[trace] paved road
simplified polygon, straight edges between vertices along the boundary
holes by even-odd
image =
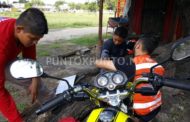
[[[98,27],[89,27],[85,28],[72,28],[57,30],[50,30],[48,34],[43,37],[39,42],[41,44],[54,42],[56,40],[67,40],[73,38],[79,37],[90,34],[98,34]],[[106,33],[106,27],[103,28],[103,33]],[[109,29],[109,31],[112,31],[112,29]]]

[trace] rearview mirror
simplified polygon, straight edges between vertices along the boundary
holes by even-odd
[[[12,63],[10,67],[10,72],[13,77],[17,79],[25,79],[29,78],[38,77],[42,75],[43,75],[43,69],[41,65],[36,61],[31,59],[20,59],[22,60],[17,60]]]
[[[179,61],[187,58],[190,57],[190,36],[183,38],[176,41],[172,47],[171,52],[169,58],[168,58],[160,63],[156,64],[157,65],[152,66],[150,70],[151,74],[153,73],[153,69],[158,66],[163,64],[169,61]]]
[[[175,61],[183,60],[184,59],[190,57],[190,36],[182,39],[181,39],[174,44],[172,48],[171,55],[172,59]]]

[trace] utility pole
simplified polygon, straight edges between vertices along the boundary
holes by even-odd
[[[99,29],[98,36],[99,34],[98,46],[96,48],[96,57],[99,58],[101,49],[102,47],[103,42],[102,35],[102,29],[103,23],[102,25],[103,21],[103,6],[104,0],[99,0]]]

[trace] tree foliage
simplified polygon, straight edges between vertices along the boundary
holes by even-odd
[[[97,3],[95,2],[86,2],[84,5],[85,9],[91,11],[92,12],[97,11],[98,7]]]
[[[25,4],[25,9],[31,8],[32,7],[32,3],[28,2],[26,3]]]
[[[104,3],[104,9],[110,10],[114,10],[116,6],[116,4],[118,0],[105,0]]]
[[[31,4],[34,5],[44,5],[44,2],[41,0],[31,0]]]
[[[98,9],[99,0],[98,1],[92,2],[86,2],[83,4],[76,3],[78,4],[74,3],[69,3],[70,8],[72,9],[76,9],[77,10],[82,9],[92,11],[97,11]],[[114,10],[117,2],[117,0],[105,0],[104,3],[104,9],[109,10]]]
[[[54,5],[57,10],[60,10],[60,5],[62,5],[66,2],[62,0],[58,0],[60,1],[56,1]]]
[[[19,0],[19,3],[27,3],[27,1],[25,0]]]
[[[87,2],[83,4],[81,3],[76,3],[78,4],[74,3],[70,3],[69,5],[71,9],[75,9],[78,10],[83,9],[84,10],[88,10],[92,12],[97,11],[98,7],[97,3],[95,2]]]

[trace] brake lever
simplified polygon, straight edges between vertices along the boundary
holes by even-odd
[[[161,81],[163,80],[163,77],[157,74],[153,73],[146,73],[142,74],[143,77],[147,77],[148,78],[148,82],[151,84],[152,84],[153,87],[157,92],[163,85]]]
[[[158,91],[163,85],[164,84],[160,81],[163,81],[164,78],[161,76],[157,74],[152,74],[152,76],[150,76],[148,80],[149,80],[149,81],[152,85],[155,90]]]

